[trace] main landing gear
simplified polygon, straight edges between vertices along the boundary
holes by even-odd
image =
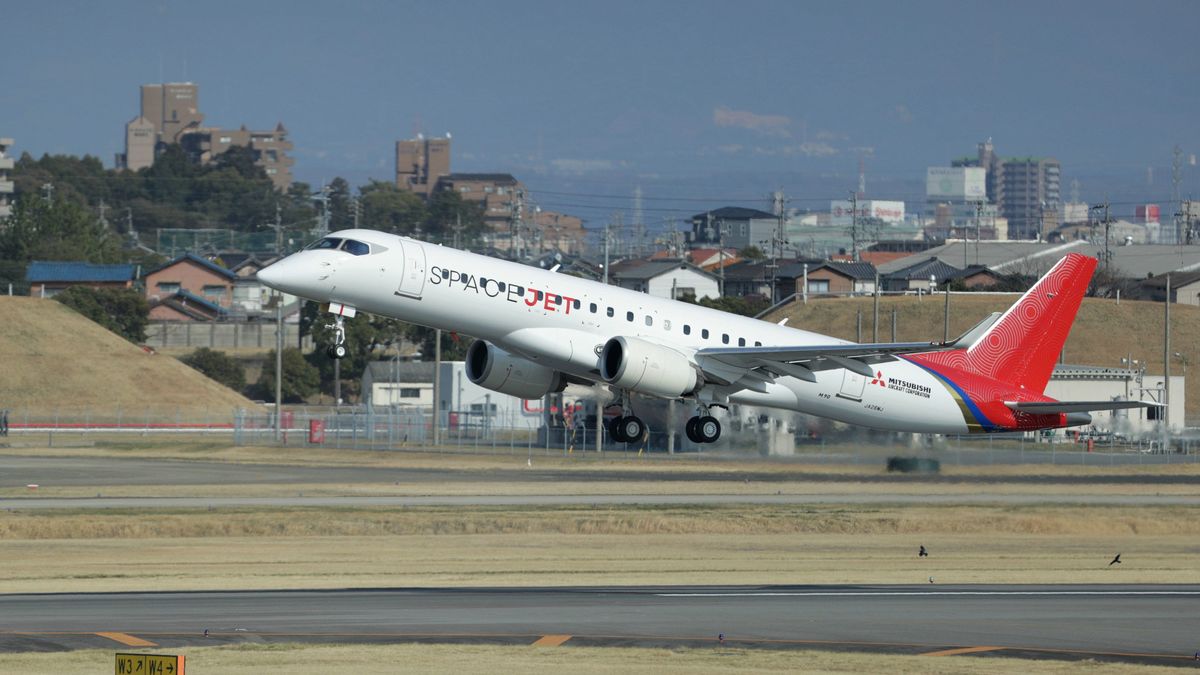
[[[628,443],[640,441],[646,432],[646,426],[640,418],[633,414],[626,415],[624,401],[621,404],[622,414],[612,419],[608,424],[608,430],[611,437],[619,443]]]
[[[334,329],[334,343],[327,348],[327,354],[331,359],[339,360],[343,358],[348,354],[348,350],[345,344],[346,340],[344,322],[344,317],[340,315],[335,316],[333,324],[326,324],[326,328]]]
[[[712,443],[718,440],[721,434],[721,425],[718,420],[710,415],[706,406],[701,406],[697,415],[690,418],[685,425],[685,433],[688,439],[695,443],[700,444]]]

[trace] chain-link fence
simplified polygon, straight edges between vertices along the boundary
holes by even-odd
[[[284,406],[278,420],[272,407],[251,409],[63,408],[54,410],[0,409],[0,442],[28,447],[143,439],[166,443],[197,440],[246,446],[272,446],[409,451],[475,452],[485,454],[593,456],[598,452],[632,455],[676,453],[728,458],[769,457],[798,463],[869,465],[885,466],[892,457],[929,458],[949,466],[971,466],[1029,464],[1103,466],[1148,464],[1200,463],[1200,431],[1191,430],[1166,442],[1161,438],[1123,439],[1111,435],[1103,438],[1061,434],[1051,437],[1012,435],[945,437],[848,431],[825,436],[784,433],[768,439],[770,425],[728,422],[721,440],[711,445],[692,444],[680,430],[650,427],[637,442],[617,443],[605,430],[598,433],[594,416],[578,416],[572,425],[552,416],[548,428],[540,417],[486,415],[477,411],[442,411],[438,417],[435,443],[434,418],[428,409],[397,407],[320,407]]]

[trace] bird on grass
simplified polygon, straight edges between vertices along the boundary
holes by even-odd
[[[1114,558],[1111,562],[1110,560],[1109,566],[1113,566],[1111,565],[1116,564],[1122,563],[1120,559],[1121,555],[1119,552]]]

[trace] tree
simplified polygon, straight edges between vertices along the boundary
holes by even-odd
[[[110,263],[120,260],[120,240],[104,227],[93,214],[76,202],[55,198],[52,202],[26,193],[19,198],[5,228],[0,233],[0,259],[24,262],[35,260],[78,260],[100,263]]]
[[[755,295],[740,297],[729,296],[718,298],[703,297],[698,302],[692,294],[685,294],[680,300],[702,306],[745,316],[755,316],[771,305],[765,296]]]
[[[180,359],[185,364],[199,371],[208,377],[231,389],[240,392],[244,390],[246,385],[245,370],[237,360],[222,352],[202,347]]]
[[[298,403],[318,392],[319,374],[316,368],[307,362],[298,348],[285,348],[282,354],[282,375],[281,390],[284,403]],[[276,351],[271,349],[255,387],[255,393],[258,398],[275,402]]]
[[[464,200],[460,192],[449,190],[441,190],[432,195],[428,204],[428,215],[423,229],[435,240],[450,245],[456,244],[460,247],[469,247],[475,244],[488,229],[484,221],[484,207],[482,202]]]
[[[143,294],[127,289],[95,289],[82,286],[73,286],[54,296],[54,299],[78,312],[87,318],[135,343],[144,342],[146,338],[145,331],[148,324],[149,305]]]
[[[425,203],[415,194],[401,190],[391,183],[373,180],[367,185],[360,188],[364,226],[398,234],[412,234],[418,226],[428,221],[428,213]]]
[[[755,245],[751,245],[738,252],[741,257],[748,260],[762,260],[767,257],[760,247]]]

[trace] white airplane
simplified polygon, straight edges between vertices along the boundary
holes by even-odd
[[[528,400],[563,390],[568,383],[604,383],[616,391],[623,412],[608,425],[611,434],[619,443],[641,438],[646,426],[629,411],[629,393],[694,402],[697,411],[685,427],[692,442],[709,443],[719,439],[722,427],[709,410],[732,402],[800,412],[884,430],[948,434],[1026,431],[1089,424],[1089,411],[1154,406],[1138,401],[1057,401],[1042,394],[1098,261],[1070,253],[1003,314],[996,313],[953,342],[861,344],[685,303],[381,232],[355,229],[336,232],[260,271],[257,278],[273,289],[323,303],[334,316],[335,340],[328,350],[335,359],[346,356],[344,320],[361,311],[476,337],[467,354],[467,376],[477,385]]]

